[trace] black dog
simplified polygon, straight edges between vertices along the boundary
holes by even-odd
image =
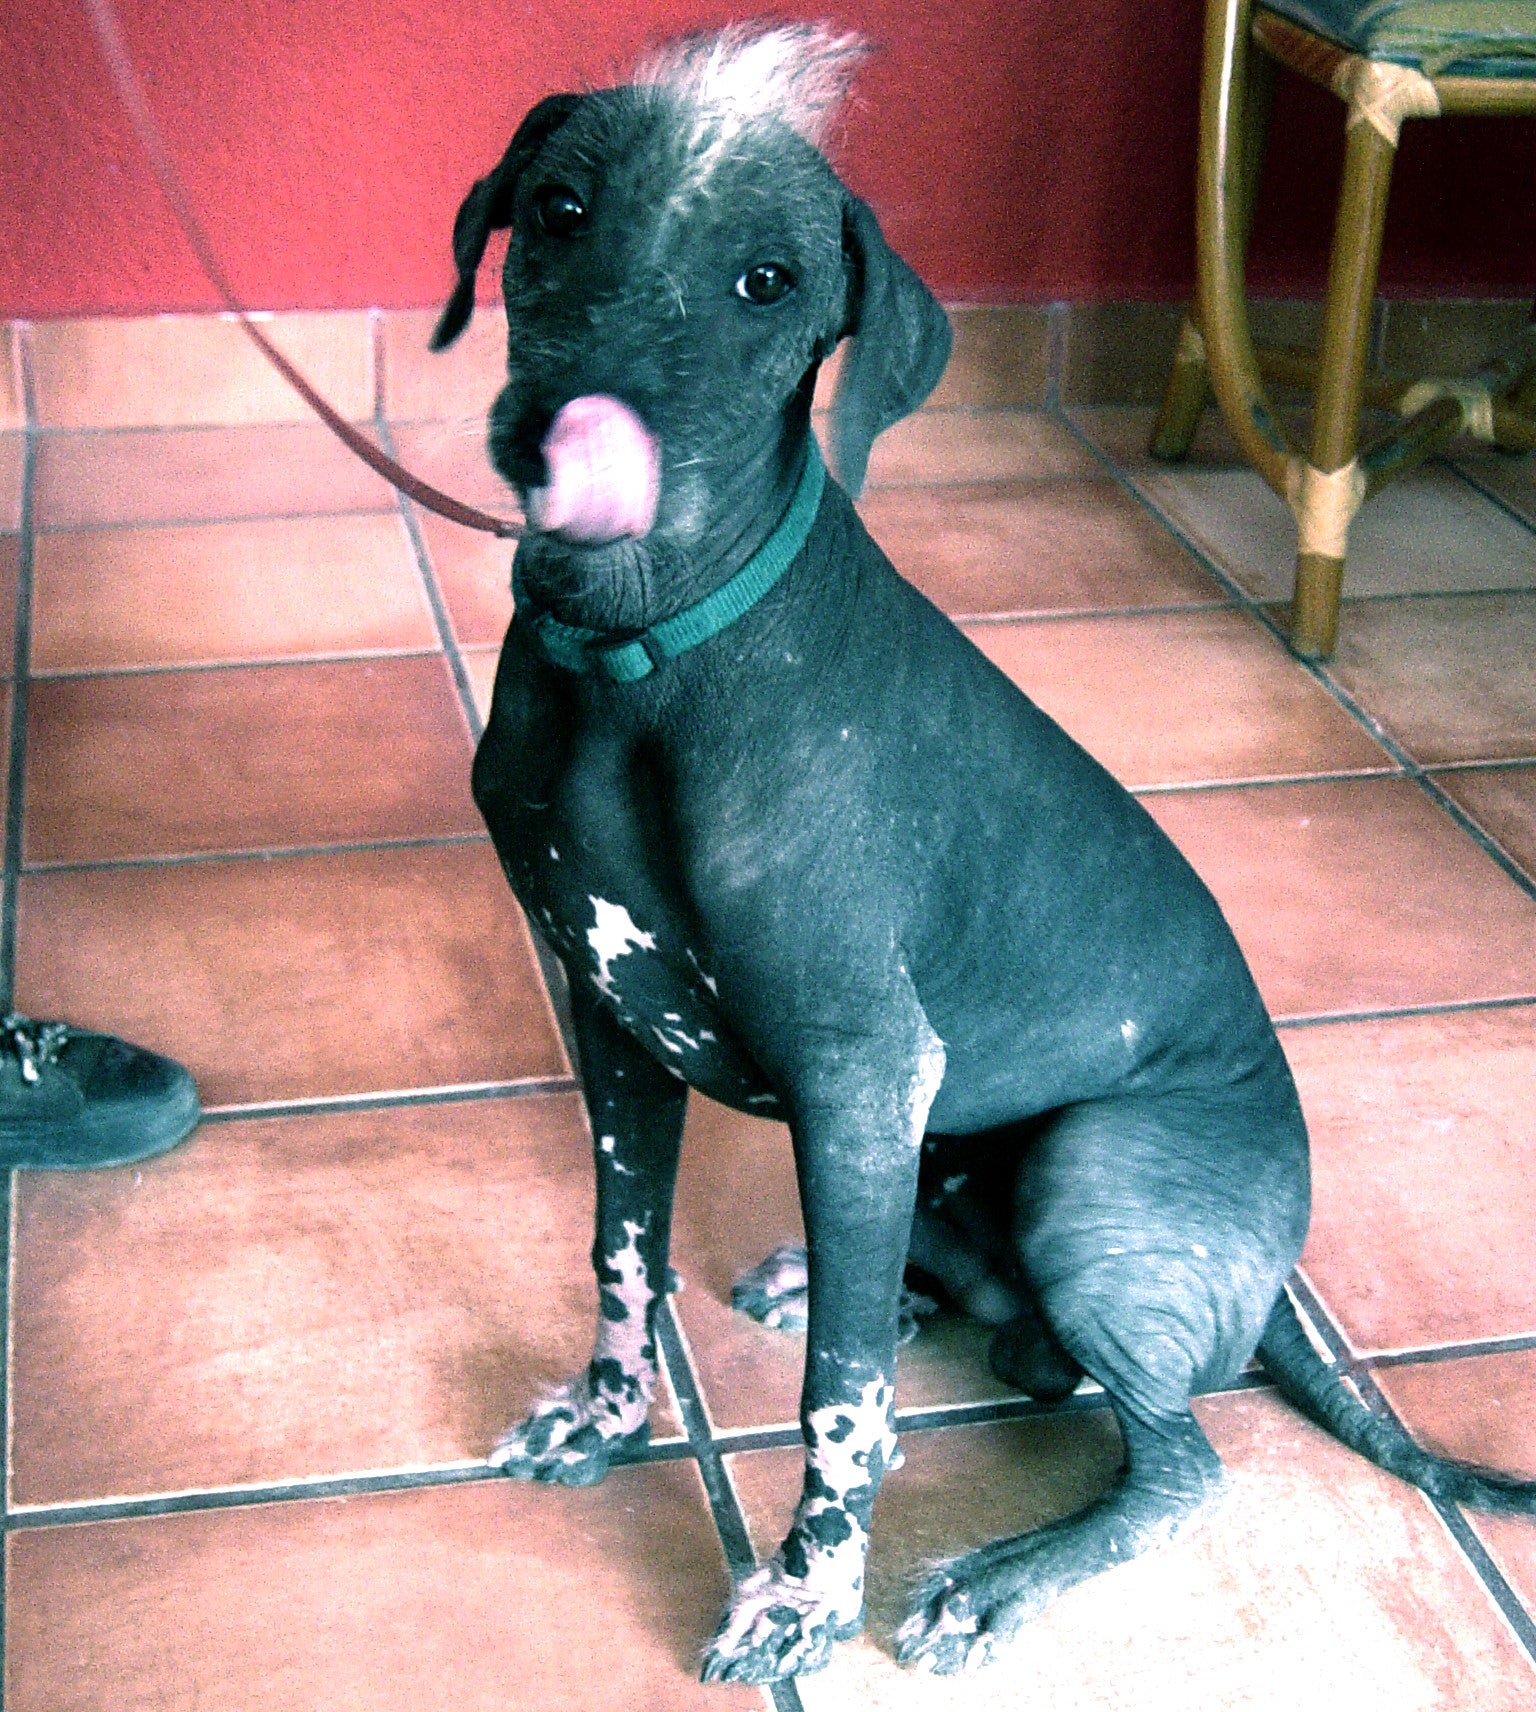
[[[808,1238],[808,1347],[802,1406],[807,1471],[792,1530],[773,1560],[738,1587],[705,1658],[705,1678],[759,1682],[813,1668],[859,1627],[870,1508],[897,1451],[892,1414],[898,1307],[927,1135],[959,1167],[993,1175],[1012,1292],[996,1359],[1028,1391],[1058,1397],[1086,1372],[1106,1389],[1124,1436],[1126,1463],[1115,1489],[1077,1517],[976,1551],[935,1575],[897,1639],[901,1659],[944,1672],[979,1662],[1062,1589],[1177,1533],[1212,1505],[1224,1473],[1189,1409],[1191,1393],[1232,1379],[1256,1350],[1289,1395],[1365,1453],[1447,1496],[1529,1511],[1536,1489],[1435,1461],[1368,1413],[1315,1356],[1282,1290],[1309,1218],[1307,1143],[1293,1083],[1249,971],[1213,899],[1150,816],[890,567],[851,507],[875,435],[923,402],[949,354],[946,317],[815,146],[859,52],[852,40],[801,26],[689,41],[663,52],[626,87],[541,101],[460,210],[453,237],[460,281],[433,340],[446,345],[465,325],[488,232],[508,227],[509,380],[492,413],[491,452],[536,525],[516,553],[517,600],[473,785],[513,889],[565,964],[596,1150],[599,1331],[590,1367],[508,1434],[492,1459],[517,1477],[590,1483],[642,1435],[657,1373],[653,1336],[687,1088],[790,1125]],[[818,364],[848,338],[830,432],[840,487],[824,480],[809,425]]]

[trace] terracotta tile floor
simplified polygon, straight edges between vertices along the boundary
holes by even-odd
[[[880,1502],[868,1629],[823,1675],[774,1692],[702,1689],[693,1673],[731,1574],[774,1545],[795,1498],[799,1343],[731,1314],[731,1277],[800,1227],[786,1133],[698,1101],[691,1112],[673,1255],[682,1278],[649,1457],[592,1491],[526,1490],[486,1475],[481,1461],[504,1422],[583,1359],[591,1321],[589,1143],[555,1003],[467,795],[467,769],[508,615],[506,548],[408,512],[309,423],[263,420],[263,377],[207,427],[54,429],[4,437],[0,476],[0,643],[20,637],[11,808],[1,953],[19,1008],[113,1029],[183,1057],[212,1109],[185,1147],[136,1171],[15,1176],[10,1187],[5,1694],[11,1711],[297,1707],[903,1707],[1511,1709],[1536,1705],[1536,1524],[1448,1516],[1315,1432],[1260,1385],[1203,1400],[1201,1417],[1237,1476],[1233,1504],[1201,1537],[1068,1595],[986,1676],[951,1684],[898,1671],[889,1639],[921,1563],[1087,1502],[1114,1473],[1117,1436],[1091,1394],[1047,1412],[1007,1395],[987,1371],[979,1329],[941,1320],[904,1352],[900,1391],[909,1461]],[[1536,1476],[1536,673],[1536,463],[1446,460],[1367,513],[1337,661],[1311,670],[1278,643],[1268,610],[1288,592],[1289,525],[1208,426],[1188,469],[1148,464],[1145,412],[948,409],[904,423],[875,454],[866,516],[901,568],[966,625],[981,647],[1144,798],[1223,900],[1282,1028],[1314,1131],[1316,1218],[1303,1266],[1321,1318],[1425,1441]],[[419,359],[428,316],[385,323],[401,449],[473,500],[498,496],[464,392],[494,390],[495,317],[444,371]],[[1010,388],[986,373],[963,381],[994,401]]]

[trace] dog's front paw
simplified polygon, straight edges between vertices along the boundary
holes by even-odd
[[[850,1615],[825,1589],[816,1589],[789,1574],[776,1560],[756,1571],[737,1587],[723,1615],[717,1633],[703,1654],[701,1678],[706,1683],[764,1684],[817,1670],[828,1664],[834,1642],[851,1638],[862,1630],[862,1609],[856,1598]]]
[[[583,1382],[577,1380],[536,1403],[526,1418],[503,1433],[487,1459],[490,1466],[516,1479],[586,1487],[601,1482],[612,1464],[647,1446],[650,1426],[645,1422],[626,1433],[602,1404],[594,1404]]]
[[[794,1333],[805,1333],[808,1321],[808,1258],[804,1245],[784,1244],[777,1248],[755,1267],[742,1274],[732,1286],[732,1306],[768,1327]]]

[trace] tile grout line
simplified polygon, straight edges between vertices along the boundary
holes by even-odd
[[[52,523],[44,522],[38,526],[38,534],[45,536],[79,535],[118,532],[204,528],[223,528],[245,524],[282,523],[303,523],[330,520],[352,520],[369,517],[387,519],[397,515],[395,506],[387,499],[376,505],[293,511],[269,510],[201,515],[114,519]],[[78,433],[78,430],[55,430],[54,433]],[[38,438],[44,442],[47,436],[41,433]]]
[[[1489,488],[1453,458],[1442,454],[1436,461],[1451,471],[1469,488],[1512,520],[1527,533],[1536,534],[1536,523],[1522,513],[1494,489]],[[1502,590],[1493,592],[1521,592],[1518,590]]]
[[[0,1540],[0,1712],[4,1706],[7,1680],[6,1651],[8,1620],[9,1524],[11,1512],[12,1456],[14,1441],[13,1403],[14,1393],[13,1376],[14,1342],[12,1331],[12,1305],[14,1298],[16,1172],[6,1170],[0,1190],[0,1245],[0,1309],[3,1313],[3,1357],[0,1362],[0,1447],[4,1450],[0,1466],[0,1525],[6,1532]]]
[[[73,874],[204,865],[221,862],[298,860],[316,856],[334,856],[406,850],[452,848],[489,843],[488,833],[480,832],[413,835],[389,838],[343,841],[327,844],[234,848],[121,857],[109,857],[23,863],[20,872],[29,875]]]
[[[415,505],[404,493],[397,493],[398,511],[403,520],[444,654],[447,660],[473,745],[478,746],[486,728],[479,714],[463,656],[422,530]],[[563,968],[535,922],[522,912],[545,991],[567,1059],[574,1067],[579,1063],[574,1026]],[[379,405],[374,426],[385,452],[394,457],[396,450],[391,428],[382,411],[382,378]],[[382,377],[382,318],[377,333],[376,372]]]
[[[1285,632],[1259,599],[1251,594],[1181,527],[1150,491],[1146,490],[1059,407],[1050,413],[1063,428],[1113,475],[1119,485],[1156,519],[1206,571],[1231,592],[1240,605],[1281,643],[1292,661],[1389,755],[1403,777],[1411,781],[1528,896],[1536,900],[1536,881],[1440,787],[1428,773],[1332,674],[1325,663],[1299,656],[1291,648]]]
[[[1504,1619],[1531,1665],[1536,1668],[1536,1623],[1456,1504],[1421,1493],[1424,1502],[1434,1511],[1461,1552],[1471,1572]],[[1406,1433],[1406,1428],[1368,1369],[1353,1362],[1348,1339],[1301,1270],[1294,1272],[1287,1285],[1337,1366],[1349,1365],[1349,1378],[1368,1409]]]
[[[712,1518],[733,1585],[751,1573],[758,1565],[740,1502],[725,1464],[718,1436],[711,1425],[686,1341],[674,1314],[670,1298],[663,1298],[657,1311],[656,1327],[662,1355],[705,1491]],[[793,1678],[763,1685],[777,1712],[803,1712],[803,1705]]]
[[[12,1507],[5,1520],[8,1533],[129,1521],[151,1520],[170,1515],[201,1514],[278,1504],[296,1504],[499,1482],[509,1477],[480,1458],[458,1462],[348,1475],[324,1476],[146,1494],[135,1497],[45,1503]],[[648,1445],[642,1453],[614,1459],[613,1468],[690,1460],[694,1452],[684,1438],[673,1438]]]
[[[119,679],[275,670],[357,664],[369,665],[436,656],[440,650],[434,646],[413,646],[405,647],[331,651],[319,653],[276,655],[122,665],[104,664],[39,671],[33,674],[33,682],[70,683],[89,678]]]
[[[1453,1015],[1472,1012],[1526,1009],[1536,1004],[1536,994],[1517,995],[1431,1002],[1414,1005],[1386,1006],[1354,1011],[1303,1013],[1273,1017],[1271,1022],[1277,1031],[1428,1016]]]
[[[0,889],[0,1011],[9,1012],[14,1000],[17,910],[21,853],[25,742],[35,538],[33,529],[36,464],[36,391],[29,323],[18,322],[13,329],[14,353],[19,368],[25,424],[21,499],[3,885]],[[14,1441],[13,1404],[13,1353],[15,1171],[5,1170],[0,1190],[3,1252],[0,1256],[0,1342],[0,1527],[8,1520],[11,1500],[11,1471]],[[0,1540],[0,1712],[4,1709],[8,1675],[9,1535]]]
[[[9,735],[3,876],[0,880],[0,1014],[9,1013],[14,1003],[18,892],[22,857],[27,715],[30,681],[32,587],[35,563],[34,504],[36,469],[35,392],[28,328],[19,324],[15,334],[20,361],[26,427],[23,448],[12,681],[11,724]]]
[[[535,1098],[579,1092],[578,1080],[571,1076],[555,1076],[486,1083],[450,1084],[424,1088],[295,1097],[291,1099],[222,1104],[203,1108],[201,1123],[219,1123],[356,1111],[388,1110],[421,1106]]]

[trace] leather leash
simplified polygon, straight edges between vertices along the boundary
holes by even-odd
[[[261,330],[237,298],[200,223],[145,98],[110,0],[84,0],[85,7],[123,106],[157,182],[182,233],[221,300],[269,362],[353,453],[396,488],[422,507],[466,527],[513,539],[522,536],[524,524],[499,518],[455,500],[408,471],[335,410]]]

